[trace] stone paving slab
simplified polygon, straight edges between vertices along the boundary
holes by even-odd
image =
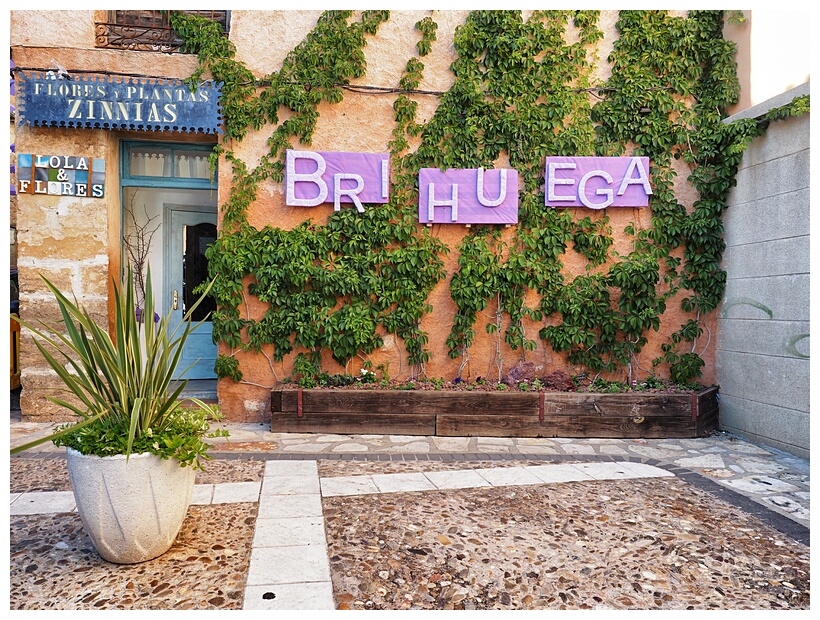
[[[325,534],[324,519],[321,512],[320,485],[317,462],[313,461],[271,461],[266,463],[253,542],[244,603],[244,609],[295,609],[335,610]],[[251,586],[263,586],[266,592],[254,588],[248,592]]]
[[[546,465],[530,466],[526,469],[543,482],[548,483],[556,483],[577,481],[592,480],[593,478],[590,474],[577,467],[572,464],[559,464],[557,465]]]
[[[68,512],[74,512],[76,509],[76,505],[73,492],[69,491],[56,491],[50,492],[11,494],[10,515],[41,514],[46,514]]]
[[[274,586],[283,584],[330,583],[330,575],[326,547],[322,545],[301,545],[297,546],[258,547],[252,548],[250,566],[247,577],[247,585],[261,585]]]
[[[270,518],[265,517],[257,519],[254,537],[252,544],[253,548],[262,547],[275,547],[309,545],[325,545],[324,521],[322,517],[300,517]]]
[[[406,474],[380,474],[372,475],[371,478],[378,489],[381,493],[402,492],[436,490],[436,486],[422,473],[410,473]]]
[[[484,478],[477,472],[473,470],[456,470],[451,471],[425,472],[425,476],[438,490],[445,489],[474,488],[491,486],[491,483]]]
[[[336,610],[332,594],[332,584],[328,582],[288,584],[278,584],[274,586],[250,586],[246,588],[243,610],[250,611],[281,610]]]
[[[277,519],[301,517],[322,517],[322,512],[321,495],[317,493],[313,494],[289,495],[267,495],[260,497],[260,512],[269,518],[273,519]]]
[[[257,502],[260,494],[261,484],[257,482],[240,482],[236,483],[225,483],[214,485],[214,492],[211,503]]]
[[[212,503],[215,484],[195,484],[192,494],[191,505],[208,505]]]
[[[375,494],[380,492],[371,476],[338,476],[340,477],[328,478],[321,480],[322,497],[352,495]]]

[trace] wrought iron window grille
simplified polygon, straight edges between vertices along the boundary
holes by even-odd
[[[107,48],[170,53],[179,51],[183,44],[182,39],[178,37],[170,25],[169,11],[154,10],[144,11],[128,11],[112,10],[107,12],[106,22],[96,22],[95,27],[95,45],[99,48]],[[229,31],[230,11],[186,11],[215,21],[221,25],[226,35]]]

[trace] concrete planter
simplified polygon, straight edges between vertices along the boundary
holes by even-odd
[[[125,454],[103,457],[84,455],[67,447],[67,465],[77,507],[85,529],[101,557],[110,562],[121,564],[139,563],[158,557],[169,549],[178,534],[190,504],[196,471],[189,467],[181,467],[176,459],[163,460],[151,453],[132,454],[126,463]]]

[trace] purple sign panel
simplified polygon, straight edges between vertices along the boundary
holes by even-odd
[[[498,224],[514,224],[518,222],[518,175],[515,169],[450,169],[443,171],[437,168],[422,168],[419,172],[419,223]]]
[[[340,210],[341,203],[353,203],[359,212],[364,213],[363,203],[388,203],[390,179],[389,170],[389,153],[320,152],[287,150],[286,157],[286,204],[290,206],[300,206],[311,207],[326,203],[333,203],[336,211]]]
[[[649,163],[647,157],[547,157],[545,175],[545,205],[549,207],[585,207],[595,209],[602,209],[608,207],[648,207],[648,198],[652,191],[649,181]]]

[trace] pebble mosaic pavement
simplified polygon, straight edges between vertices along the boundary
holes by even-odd
[[[244,425],[231,429],[233,440],[218,444],[206,472],[197,474],[198,486],[263,482],[267,460],[315,459],[321,483],[352,477],[482,470],[560,463],[628,460],[660,463],[672,476],[367,494],[322,496],[321,508],[334,606],[338,609],[634,609],[810,609],[809,485],[808,462],[721,434],[700,440],[502,440],[498,438],[455,438],[277,435]],[[74,512],[10,515],[10,609],[260,609],[246,600],[252,590],[246,586],[260,504],[254,501],[192,505],[180,535],[168,554],[134,567],[113,565],[99,559]],[[67,491],[70,487],[64,459],[58,451],[48,450],[10,459],[11,493]],[[273,599],[278,592],[263,588],[263,595]],[[20,437],[34,432],[21,424]]]

